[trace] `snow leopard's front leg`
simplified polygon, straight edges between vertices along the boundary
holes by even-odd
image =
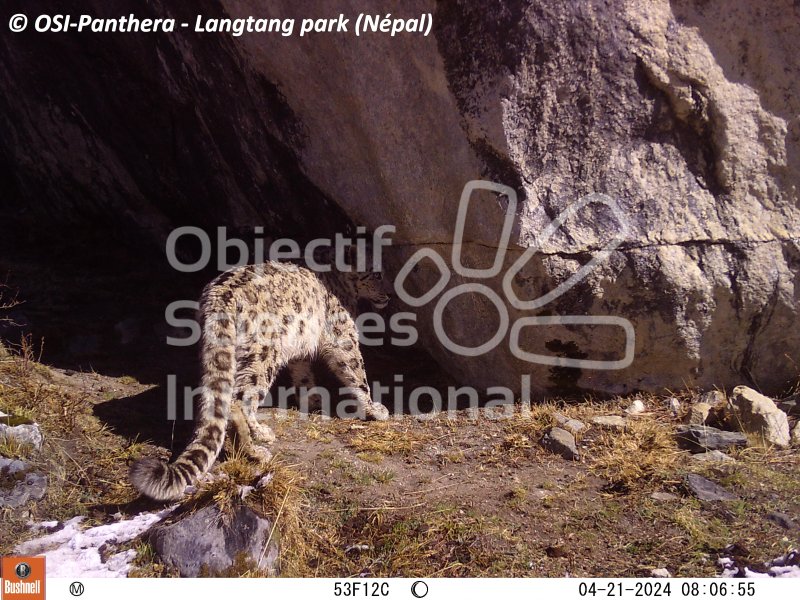
[[[319,350],[320,356],[345,386],[351,389],[365,418],[375,420],[386,420],[390,416],[387,408],[381,404],[373,402],[365,371],[363,359],[359,349],[357,328],[352,320],[348,318],[336,323],[330,336],[326,336]]]

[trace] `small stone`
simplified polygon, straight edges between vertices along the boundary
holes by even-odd
[[[668,399],[668,407],[673,416],[677,416],[680,412],[681,408],[681,403],[676,397],[672,397]]]
[[[690,425],[700,426],[705,425],[712,408],[710,404],[703,402],[699,402],[691,406],[690,411],[687,416],[685,422]]]
[[[792,443],[796,446],[800,446],[800,421],[797,422],[799,423],[797,423],[792,431]]]
[[[590,420],[592,424],[602,428],[623,431],[626,427],[626,420],[620,416],[608,415],[606,416],[596,416],[591,418]]]
[[[18,444],[30,446],[37,450],[41,450],[43,439],[39,426],[35,423],[10,426],[0,423],[0,440],[12,440]]]
[[[183,577],[196,577],[203,573],[210,575],[223,573],[235,564],[239,565],[243,559],[261,570],[277,574],[278,547],[274,539],[265,550],[272,528],[272,522],[246,507],[240,505],[224,518],[217,506],[209,506],[188,514],[178,521],[170,524],[158,524],[148,532],[148,539],[163,563],[178,570]]]
[[[766,518],[771,521],[788,530],[794,529],[797,526],[790,516],[784,513],[774,511],[765,516]]]
[[[586,428],[586,425],[579,420],[570,418],[560,413],[555,413],[554,418],[560,427],[568,431],[573,434],[576,434]]]
[[[631,403],[631,404],[625,411],[627,414],[632,416],[641,414],[645,412],[645,406],[642,401],[638,399]]]
[[[18,508],[31,501],[43,498],[47,488],[47,479],[43,474],[32,471],[31,466],[26,462],[19,460],[0,458],[0,508]]]
[[[703,393],[699,398],[699,402],[705,403],[713,407],[724,403],[726,399],[725,393],[721,391],[717,390],[714,390]]]
[[[686,480],[689,490],[699,499],[705,501],[724,501],[735,500],[738,498],[721,486],[706,478],[696,474],[688,474]]]
[[[733,392],[727,408],[727,420],[738,429],[755,436],[767,445],[773,445],[783,448],[789,447],[790,441],[790,434],[788,420],[786,413],[779,409],[773,400],[745,386],[737,386]]]
[[[669,501],[675,501],[680,499],[677,495],[667,492],[659,491],[655,491],[650,496],[653,500],[666,502]]]
[[[582,422],[576,419],[571,419],[565,423],[564,423],[562,427],[571,433],[576,434],[586,428],[586,425]]]
[[[696,426],[682,425],[677,428],[677,434],[676,434],[678,445],[682,448],[687,449],[694,453],[704,452],[710,450],[723,450],[735,447],[743,447],[747,446],[748,439],[743,433],[735,432],[727,432],[712,427],[704,426]]]
[[[657,578],[671,578],[672,576],[670,572],[665,568],[656,568],[651,571],[651,576]]]
[[[699,462],[735,462],[734,458],[718,450],[711,450],[692,455],[692,459]]]
[[[544,448],[569,460],[579,460],[579,454],[577,450],[574,436],[566,430],[559,427],[552,427],[543,437],[540,443]]]

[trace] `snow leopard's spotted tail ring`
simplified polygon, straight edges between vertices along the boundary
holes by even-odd
[[[204,366],[203,390],[192,441],[176,460],[168,464],[153,458],[142,459],[134,463],[130,470],[130,479],[135,488],[144,495],[159,501],[169,501],[181,498],[186,487],[195,483],[199,477],[210,469],[222,449],[231,407],[235,372],[235,321],[227,306],[230,302],[230,293],[222,286],[216,288],[213,282],[207,287],[202,304],[204,312],[201,316],[203,323],[202,361]]]

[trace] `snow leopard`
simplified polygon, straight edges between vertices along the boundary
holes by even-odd
[[[296,264],[271,261],[232,269],[218,276],[206,286],[201,296],[198,313],[201,330],[202,391],[192,440],[181,454],[169,465],[153,457],[135,461],[130,470],[130,481],[140,493],[158,501],[178,500],[185,489],[211,468],[223,447],[227,429],[241,439],[270,443],[276,439],[269,427],[257,421],[256,413],[261,396],[253,390],[268,390],[281,369],[289,363],[298,364],[298,359],[315,356],[325,362],[353,396],[358,406],[357,416],[363,419],[386,420],[390,414],[385,406],[372,400],[361,353],[355,319],[359,301],[367,301],[378,311],[387,305],[389,299],[380,272],[342,271],[333,266],[326,272],[315,272]],[[264,448],[255,454],[264,460],[270,457],[269,451]]]

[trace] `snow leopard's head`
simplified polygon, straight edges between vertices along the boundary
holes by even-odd
[[[337,259],[332,249],[315,254],[315,260],[331,266],[331,272],[327,280],[333,279],[333,285],[339,288],[337,295],[343,300],[347,297],[346,303],[355,300],[352,309],[360,313],[383,309],[388,305],[392,291],[391,282],[384,278],[381,272],[373,270],[373,257],[370,248],[362,249],[364,256],[359,257],[357,247],[350,245]]]
[[[379,310],[384,308],[388,305],[390,297],[387,291],[387,286],[381,272],[353,272],[350,276],[355,278],[353,282],[356,297],[360,300],[367,301],[374,309]]]

